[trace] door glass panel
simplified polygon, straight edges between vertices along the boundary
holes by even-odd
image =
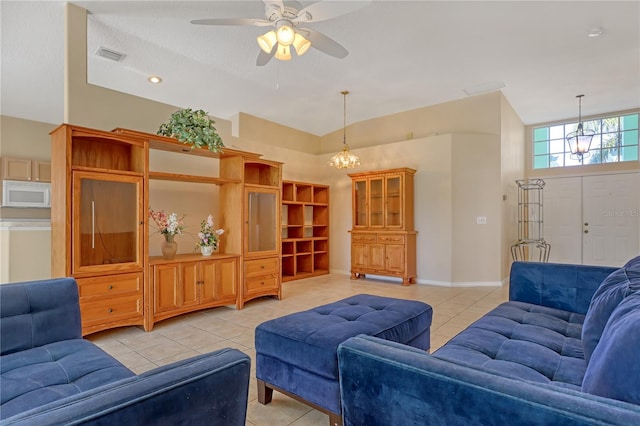
[[[366,181],[355,181],[355,216],[354,218],[355,222],[354,226],[366,226]]]
[[[370,189],[371,193],[370,198],[370,205],[371,207],[370,212],[370,226],[384,226],[383,195],[383,178],[378,179],[371,179],[370,184]]]
[[[387,200],[387,226],[401,226],[401,205],[400,182],[400,176],[395,177],[389,177],[386,181],[387,186],[386,190]]]
[[[80,267],[89,266],[137,262],[139,220],[137,216],[138,196],[137,183],[129,182],[120,182],[82,178],[80,182],[79,203],[80,212],[78,230],[80,234],[79,255]]]
[[[276,250],[276,234],[279,230],[279,224],[276,223],[277,213],[277,198],[275,193],[249,192],[248,195],[248,252],[253,253],[253,252],[270,251]]]

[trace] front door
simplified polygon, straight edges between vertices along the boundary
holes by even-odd
[[[579,177],[545,179],[546,184],[543,191],[544,203],[544,239],[551,245],[550,262],[614,266],[620,266],[631,258],[640,254],[640,173],[625,173],[623,174],[599,175]]]

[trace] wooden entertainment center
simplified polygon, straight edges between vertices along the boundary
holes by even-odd
[[[72,276],[78,281],[83,335],[123,325],[142,325],[148,332],[157,321],[199,309],[235,304],[239,310],[249,300],[263,296],[281,297],[281,255],[280,212],[282,163],[262,159],[260,154],[225,148],[222,153],[214,153],[202,148],[192,149],[172,138],[119,128],[110,132],[63,124],[51,132],[52,142],[52,277]],[[150,180],[188,182],[219,186],[219,226],[228,231],[218,252],[208,257],[197,254],[178,254],[172,259],[149,255],[149,184]],[[148,153],[155,150],[169,152],[173,155],[194,155],[218,162],[219,176],[203,176],[152,170]]]

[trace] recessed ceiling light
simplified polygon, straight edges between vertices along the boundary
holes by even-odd
[[[158,76],[153,75],[153,76],[148,77],[148,80],[150,83],[157,84],[162,82],[162,78]]]
[[[587,32],[588,37],[597,37],[603,34],[603,29],[600,27],[593,27]]]

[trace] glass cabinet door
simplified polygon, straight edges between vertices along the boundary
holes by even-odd
[[[277,190],[263,189],[246,189],[246,198],[245,224],[247,228],[245,243],[245,254],[249,255],[254,254],[278,254],[280,225],[278,214],[280,207],[278,192]]]
[[[402,213],[401,190],[401,180],[400,176],[390,176],[385,179],[386,188],[385,189],[386,201],[385,199],[386,211],[386,227],[402,227]]]
[[[370,178],[370,227],[384,227],[384,208],[383,187],[384,177],[379,177],[375,178]]]
[[[367,227],[367,180],[359,180],[354,182],[353,187],[353,204],[354,208],[353,215],[353,227]]]
[[[142,247],[141,240],[143,221],[141,214],[143,208],[142,177],[90,172],[75,171],[73,175],[73,207],[75,220],[73,226],[73,255],[72,270],[74,274],[86,272],[139,270],[142,268]]]

